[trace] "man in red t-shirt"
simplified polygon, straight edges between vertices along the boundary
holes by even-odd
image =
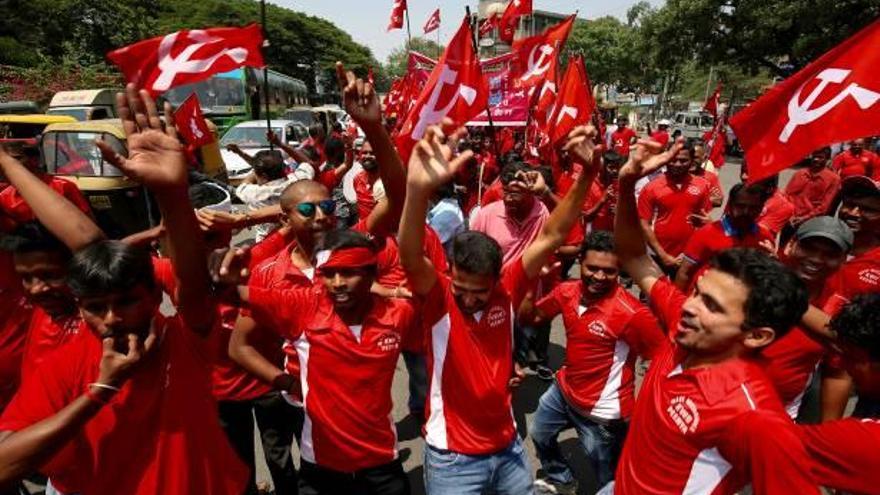
[[[763,249],[768,252],[775,252],[775,238],[755,221],[763,209],[766,199],[766,189],[759,185],[747,186],[741,183],[731,189],[725,212],[722,218],[696,230],[688,241],[682,254],[683,258],[675,278],[675,286],[686,293],[695,275],[714,255],[723,250],[735,247],[747,247]]]
[[[435,495],[496,491],[502,493],[531,493],[532,473],[513,421],[511,387],[518,385],[524,375],[513,363],[514,313],[552,254],[565,240],[576,222],[588,188],[598,172],[593,164],[593,128],[578,128],[571,134],[565,147],[584,168],[576,183],[554,210],[541,232],[519,257],[503,266],[499,244],[483,233],[470,231],[454,237],[450,274],[439,273],[423,253],[424,224],[429,202],[437,188],[450,181],[458,168],[468,161],[471,151],[465,152],[454,159],[440,128],[433,126],[414,150],[408,169],[406,201],[399,231],[401,261],[415,293],[428,301],[422,312],[428,343],[429,392],[427,404],[428,418],[424,430],[427,445],[424,462],[427,491]]]
[[[55,487],[66,493],[125,493],[139,495],[162,493],[195,493],[237,495],[245,490],[248,469],[238,460],[219,425],[211,389],[211,365],[214,359],[216,308],[211,299],[204,244],[187,192],[185,155],[172,127],[163,132],[155,105],[146,92],[136,93],[132,84],[116,99],[127,135],[129,158],[120,156],[104,143],[99,143],[104,159],[152,190],[163,216],[176,284],[177,316],[166,318],[158,311],[163,298],[149,253],[118,241],[107,241],[89,218],[64,199],[44,190],[43,200],[30,205],[49,230],[75,252],[68,271],[68,282],[83,320],[79,334],[43,362],[39,372],[26,379],[0,420],[0,465],[5,466],[0,483],[4,484],[39,470],[47,474]],[[171,120],[170,107],[166,107],[166,120]]]
[[[657,122],[657,130],[650,134],[650,138],[654,141],[658,143],[664,148],[668,146],[670,138],[669,134],[668,129],[671,123],[668,119],[662,119]]]
[[[363,219],[367,218],[377,202],[373,189],[376,183],[380,181],[376,158],[373,152],[372,147],[369,141],[365,141],[359,152],[359,162],[364,169],[356,175],[354,179],[353,184],[356,195],[358,218]]]
[[[779,239],[780,234],[785,227],[789,225],[794,215],[795,208],[792,202],[785,193],[780,190],[778,186],[779,178],[777,174],[758,183],[766,189],[767,200],[762,211],[757,220],[758,224],[769,231],[774,239]],[[743,183],[748,182],[748,174],[747,169],[744,163],[740,176]]]
[[[618,120],[618,127],[611,135],[611,140],[612,150],[624,157],[628,157],[631,145],[634,143],[638,136],[634,130],[628,127],[628,119],[624,117],[620,117]]]
[[[795,207],[794,217],[791,223],[796,226],[812,217],[827,214],[840,188],[841,181],[839,176],[827,167],[830,156],[830,148],[825,147],[812,153],[809,159],[808,166],[797,171],[791,178],[785,190],[786,195],[791,199]]]
[[[852,141],[849,148],[836,156],[832,163],[833,170],[839,174],[842,179],[853,176],[860,176],[872,177],[880,173],[880,157],[873,152],[866,149],[866,140],[863,138],[859,138]]]
[[[697,228],[700,218],[706,217],[711,209],[711,186],[708,181],[691,173],[694,158],[693,147],[689,145],[679,151],[673,159],[666,164],[666,172],[652,180],[642,191],[638,201],[638,210],[643,230],[649,246],[654,252],[666,272],[673,277],[682,261],[681,254],[691,236]]]
[[[807,309],[807,292],[796,276],[770,257],[755,250],[738,248],[720,252],[710,263],[710,268],[698,280],[690,297],[676,289],[645,251],[645,238],[639,225],[634,194],[636,181],[674,157],[684,144],[680,140],[666,154],[650,155],[647,142],[638,144],[620,174],[620,195],[614,235],[622,266],[648,296],[655,314],[670,336],[652,361],[637,398],[629,432],[612,486],[607,486],[599,493],[632,494],[706,493],[718,495],[734,494],[750,483],[757,494],[819,494],[807,467],[807,455],[755,355],[787,331]]]
[[[598,231],[590,234],[584,243],[580,255],[581,280],[565,282],[555,288],[535,306],[534,319],[548,322],[561,313],[566,333],[566,351],[564,365],[556,374],[556,380],[542,396],[529,429],[546,478],[535,483],[560,493],[575,493],[576,483],[567,462],[563,458],[557,442],[558,433],[572,426],[577,430],[582,445],[601,486],[613,479],[614,470],[632,411],[635,387],[635,362],[638,355],[650,360],[665,338],[649,309],[618,284],[619,266],[611,232]]]

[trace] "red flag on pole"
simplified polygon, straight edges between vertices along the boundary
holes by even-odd
[[[534,87],[546,79],[555,83],[557,79],[556,74],[559,54],[562,50],[571,31],[576,16],[572,15],[567,19],[549,28],[542,34],[515,41],[512,46],[512,50],[516,55],[518,60],[517,64],[516,77],[521,86],[527,88]]]
[[[243,28],[213,28],[201,30],[183,30],[160,37],[140,41],[134,44],[109,52],[106,57],[118,67],[128,81],[146,90],[154,97],[174,87],[204,80],[215,74],[229,71],[243,66],[260,67],[265,66],[261,51],[263,36],[260,25],[252,24]]]
[[[722,89],[722,83],[719,81],[716,88],[714,92],[706,101],[703,106],[703,110],[709,113],[717,120],[718,118],[718,108],[720,101],[720,96]]]
[[[440,10],[438,7],[434,12],[428,19],[425,24],[423,28],[424,34],[427,34],[436,30],[440,27],[440,21],[441,23],[440,14]]]
[[[407,9],[406,0],[394,0],[390,17],[390,20],[386,31],[389,31],[402,28],[404,20],[404,13]]]
[[[196,94],[192,93],[174,112],[174,124],[179,134],[190,149],[194,149],[210,143],[214,140],[213,136],[208,127],[200,107],[200,103]]]
[[[498,17],[496,12],[493,12],[492,14],[481,22],[479,26],[478,31],[480,37],[484,37],[490,33],[497,26],[498,22]]]
[[[499,38],[509,44],[513,42],[518,20],[522,16],[531,14],[533,9],[532,4],[532,0],[511,0],[500,19],[499,24]]]
[[[566,138],[570,131],[579,125],[583,125],[589,122],[596,105],[591,92],[590,85],[581,56],[571,58],[559,90],[553,111],[548,121],[548,134],[552,143],[556,144]]]
[[[880,81],[877,77],[877,68],[880,64],[880,20],[877,20],[794,75],[773,87],[756,101],[732,117],[730,123],[746,153],[749,169],[749,181],[753,182],[771,176],[797,162],[819,147],[880,133]]]
[[[415,104],[410,110],[397,137],[398,149],[403,160],[408,160],[411,151],[416,142],[422,138],[428,126],[439,123],[446,117],[450,118],[455,125],[463,125],[477,114],[486,110],[488,95],[488,88],[480,68],[480,63],[474,50],[470,21],[466,16],[459,29],[449,43],[430,76]]]

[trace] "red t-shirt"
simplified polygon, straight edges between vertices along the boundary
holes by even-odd
[[[0,250],[0,411],[1,413],[19,387],[21,368],[32,310],[23,293],[21,283],[14,271],[10,254]]]
[[[717,174],[709,171],[703,170],[698,176],[708,181],[710,185],[710,197],[720,197],[723,202],[724,196],[724,192]]]
[[[793,203],[795,208],[794,215],[805,219],[826,214],[840,187],[841,180],[839,176],[829,169],[824,168],[814,175],[809,169],[801,169],[794,173],[785,189],[785,193]]]
[[[273,391],[273,387],[247,371],[230,358],[228,351],[228,344],[239,313],[239,308],[231,305],[219,304],[219,319],[217,356],[213,367],[212,380],[214,397],[219,401],[245,401],[255,399]],[[281,362],[281,341],[269,332],[256,332],[256,336],[259,342],[252,343],[262,354],[272,361]]]
[[[499,179],[495,179],[488,187],[484,189],[483,194],[481,198],[481,206],[485,206],[496,201],[499,201],[503,199],[503,185]]]
[[[38,307],[34,307],[28,326],[27,337],[22,360],[21,374],[24,381],[29,375],[41,369],[49,354],[61,347],[74,338],[81,329],[81,319],[78,311],[60,318],[54,318]]]
[[[360,219],[366,219],[375,207],[377,203],[373,195],[373,188],[375,181],[370,179],[368,172],[364,170],[357,174],[354,178],[353,185],[356,195],[356,199],[358,215]]]
[[[651,139],[661,144],[665,148],[670,140],[670,136],[668,132],[663,130],[658,130],[653,132],[650,136]]]
[[[849,418],[815,425],[802,425],[797,427],[798,435],[810,458],[811,471],[818,484],[830,488],[857,493],[877,493],[880,486],[880,448],[880,422],[876,419],[863,419]]]
[[[669,181],[667,175],[663,173],[646,185],[638,199],[638,211],[640,218],[649,222],[653,221],[653,229],[659,243],[670,256],[677,256],[683,252],[688,241],[696,228],[689,219],[690,215],[711,211],[710,190],[711,186],[708,181],[700,177],[688,175],[681,184],[675,184]]]
[[[559,285],[537,304],[537,308],[549,319],[561,313],[566,333],[566,351],[564,364],[556,374],[557,383],[567,402],[584,415],[605,420],[628,419],[632,412],[634,397],[634,367],[637,355],[650,359],[657,348],[662,346],[665,338],[650,310],[619,285],[604,298],[588,306],[583,304],[582,293],[583,284],[579,281],[569,281]]]
[[[735,493],[748,483],[752,484],[755,494],[819,494],[809,472],[806,454],[770,383],[758,363],[748,359],[735,358],[707,367],[683,369],[681,364],[686,354],[672,342],[667,340],[666,348],[654,358],[640,390],[616,475],[615,493],[625,495],[692,493],[719,495]],[[666,277],[655,283],[650,295],[653,310],[662,324],[672,333],[676,331],[686,297]]]
[[[210,371],[216,344],[210,337],[203,339],[185,327],[179,318],[165,318],[157,314],[154,323],[162,332],[151,360],[131,378],[113,400],[88,421],[73,440],[41,469],[59,490],[70,493],[99,494],[121,493],[141,495],[198,493],[216,495],[238,495],[244,492],[249,472],[232,449],[219,423],[215,401],[212,396]],[[77,336],[45,360],[38,373],[26,378],[15,397],[0,419],[0,431],[19,431],[55,414],[85,392],[88,384],[97,381],[102,353],[102,342],[83,324]]]
[[[613,231],[616,212],[618,191],[619,187],[618,182],[616,181],[611,184],[612,190],[612,196],[605,201],[595,214],[590,223],[591,227],[591,231]],[[586,211],[591,209],[606,196],[608,187],[594,180],[582,210]]]
[[[637,134],[633,129],[626,127],[627,128],[618,129],[612,133],[611,138],[613,150],[624,157],[628,157],[632,141],[637,138]]]
[[[512,412],[511,393],[508,384],[513,372],[513,339],[514,309],[519,307],[531,283],[526,277],[520,258],[504,266],[496,291],[490,296],[486,309],[474,315],[466,315],[460,311],[451,291],[451,279],[445,273],[437,272],[437,282],[425,299],[426,303],[422,311],[425,327],[430,332],[427,365],[429,379],[427,405],[428,419],[424,427],[425,440],[432,447],[470,455],[480,455],[498,452],[504,449],[513,441],[516,431]]]
[[[262,241],[252,246],[248,263],[251,270],[261,263],[265,260],[271,258],[284,249],[290,244],[290,240],[286,238],[281,233],[279,228],[264,238]]]
[[[736,232],[725,216],[718,220],[697,229],[689,239],[683,252],[684,257],[697,266],[701,266],[708,262],[715,254],[730,248],[738,247],[759,248],[761,242],[766,241],[774,242],[775,238],[765,229],[759,225],[755,225],[753,229],[747,232],[741,233]]]
[[[872,292],[880,292],[880,247],[876,247],[844,263],[829,283],[833,285],[842,299],[847,302],[857,295]]]
[[[5,222],[10,220],[17,224],[28,222],[36,219],[30,207],[14,186],[9,186],[0,191],[0,213],[6,216]],[[55,191],[70,201],[82,211],[90,215],[91,209],[88,201],[73,182],[56,176],[45,174],[38,174],[38,177]],[[4,229],[10,230],[14,229],[15,225],[3,225]]]
[[[395,424],[390,419],[392,408],[391,388],[403,336],[410,331],[415,317],[415,309],[408,300],[373,297],[373,305],[360,328],[347,326],[336,314],[322,284],[311,287],[280,291],[272,289],[250,288],[250,307],[255,320],[265,322],[294,344],[301,363],[301,382],[304,399],[305,419],[300,443],[302,459],[329,469],[348,473],[389,463],[397,459]]]
[[[846,150],[835,157],[832,163],[832,168],[839,174],[842,179],[852,176],[864,176],[871,177],[876,174],[880,168],[880,157],[874,153],[868,150],[864,150],[857,156],[853,154],[851,150]]]
[[[777,189],[771,197],[766,202],[763,210],[757,221],[759,225],[765,228],[776,238],[781,231],[790,221],[794,215],[795,209],[794,205],[783,192]]]

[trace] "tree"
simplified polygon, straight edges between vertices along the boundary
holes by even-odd
[[[731,63],[752,72],[764,68],[781,77],[787,77],[880,16],[880,3],[875,0],[774,0],[750,1],[728,0],[668,0],[664,6],[643,20],[642,33],[657,58],[660,53],[670,63],[681,64],[695,57],[705,64]]]
[[[618,84],[623,89],[645,88],[653,85],[657,78],[656,72],[645,61],[639,50],[637,29],[626,24],[614,17],[608,16],[597,19],[576,23],[569,38],[562,56],[565,60],[569,54],[583,54],[586,68],[593,83]]]
[[[385,67],[385,71],[390,79],[401,77],[407,73],[408,53],[408,47],[405,45],[395,49],[389,54]],[[445,48],[430,39],[416,37],[411,39],[409,46],[410,49],[432,58],[437,59]]]

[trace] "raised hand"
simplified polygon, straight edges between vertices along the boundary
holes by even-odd
[[[662,149],[662,145],[655,141],[648,139],[639,139],[634,146],[627,162],[620,170],[620,175],[642,177],[649,175],[663,166],[679,153],[684,146],[684,138],[679,138],[666,152],[659,153]]]
[[[341,94],[344,108],[347,112],[361,128],[371,126],[381,126],[382,116],[378,98],[373,87],[370,83],[358,78],[350,71],[345,71],[342,62],[336,62],[337,79]]]
[[[164,130],[154,101],[145,90],[136,91],[134,84],[127,84],[124,93],[116,93],[116,106],[127,138],[128,157],[123,157],[105,142],[98,140],[97,144],[105,160],[117,167],[127,176],[155,191],[187,188],[187,164],[182,146],[177,137],[170,104],[166,102],[164,110],[167,124]]]
[[[432,192],[442,185],[451,181],[457,171],[473,156],[473,152],[468,150],[454,157],[454,151],[447,141],[446,136],[440,126],[435,126],[428,127],[424,136],[416,145],[410,157],[407,179],[408,185],[425,191]],[[453,133],[454,141],[466,130],[460,129]],[[452,122],[446,119],[447,124]]]
[[[597,134],[596,128],[590,124],[585,126],[579,126],[573,129],[569,134],[563,149],[568,152],[573,159],[587,169],[593,168],[596,164],[594,159],[596,150],[595,138]]]
[[[97,383],[119,387],[132,376],[142,362],[144,357],[148,355],[156,343],[157,339],[155,329],[151,328],[149,335],[143,341],[135,334],[127,334],[127,351],[121,352],[116,347],[116,337],[109,336],[102,339],[103,352],[100,362]]]

